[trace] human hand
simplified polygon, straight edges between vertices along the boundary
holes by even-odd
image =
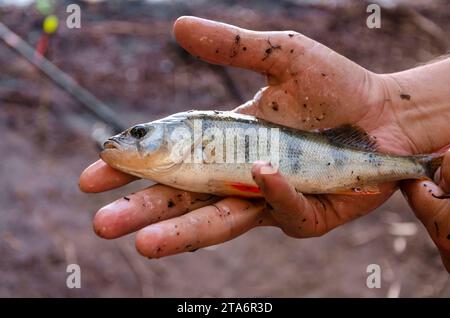
[[[442,165],[436,173],[436,183],[429,181],[405,181],[401,183],[401,188],[415,214],[424,225],[440,252],[442,260],[446,269],[450,274],[450,200],[444,200],[435,198],[435,196],[439,196],[443,194],[450,194],[450,152],[446,152]]]
[[[259,91],[253,99],[234,111],[253,115],[283,125],[306,130],[328,128],[350,123],[364,128],[368,133],[377,137],[380,151],[402,154],[411,154],[418,150],[411,146],[419,143],[408,135],[399,120],[401,116],[400,105],[407,103],[401,95],[396,95],[397,83],[392,77],[372,73],[326,47],[296,32],[254,32],[215,22],[191,17],[179,18],[174,27],[174,33],[179,43],[192,54],[208,62],[245,68],[267,75],[268,86]],[[191,250],[227,241],[259,225],[272,225],[280,227],[287,234],[296,237],[306,237],[322,235],[337,226],[369,212],[385,201],[397,189],[395,184],[381,185],[381,193],[368,196],[320,195],[304,195],[299,193],[278,174],[269,175],[259,173],[264,163],[255,163],[252,172],[268,204],[258,200],[246,200],[235,198],[225,198],[211,205],[217,198],[173,189],[162,185],[157,185],[118,200],[98,211],[94,220],[94,227],[98,235],[105,238],[114,238],[139,230],[136,239],[136,246],[140,253],[149,257],[160,257]],[[135,178],[112,169],[103,162],[99,161],[84,171],[80,178],[80,188],[87,192],[99,192],[122,186]]]

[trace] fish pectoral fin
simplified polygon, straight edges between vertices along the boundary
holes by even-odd
[[[364,185],[366,186],[352,188],[348,189],[339,190],[333,193],[336,193],[334,194],[353,195],[373,195],[381,193],[381,192],[380,188],[376,185]]]
[[[208,181],[208,185],[211,191],[217,194],[234,195],[246,197],[261,197],[261,192],[258,186],[254,184],[250,184],[238,182],[234,182],[222,180],[212,179]]]
[[[159,173],[160,174],[164,174],[173,171],[174,168],[180,164],[179,162],[166,162],[168,163],[158,165],[157,167],[154,167],[150,170],[153,172]]]

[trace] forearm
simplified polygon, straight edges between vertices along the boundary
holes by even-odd
[[[388,93],[387,96],[386,105],[391,108],[398,124],[411,141],[412,152],[417,153],[423,153],[435,151],[449,144],[450,144],[450,57],[443,60],[398,73],[388,74],[382,75],[386,83]]]

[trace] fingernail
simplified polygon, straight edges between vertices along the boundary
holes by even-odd
[[[252,169],[252,177],[256,183],[261,183],[263,182],[263,178],[261,176],[262,173],[261,172],[262,169],[266,163],[264,162],[255,162],[254,164],[256,165],[255,168]]]
[[[122,211],[127,209],[131,206],[130,202],[131,201],[124,198],[121,198],[103,207],[101,210],[106,210],[112,212]]]
[[[437,185],[438,184],[441,182],[442,178],[442,170],[440,167],[436,172],[434,176],[434,181]]]
[[[270,174],[270,175],[275,174],[278,172],[279,165],[278,164],[274,165],[270,162],[265,162],[263,166],[260,169],[260,173],[265,175]]]

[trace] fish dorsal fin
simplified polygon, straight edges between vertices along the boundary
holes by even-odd
[[[373,152],[377,150],[377,144],[375,139],[369,135],[363,129],[359,127],[354,125],[347,124],[335,128],[329,129],[322,131],[322,134],[332,142],[350,147],[361,150],[369,151],[373,151]]]

